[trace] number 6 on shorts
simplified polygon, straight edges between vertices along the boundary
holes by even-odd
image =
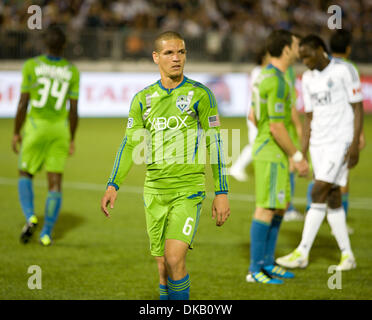
[[[183,231],[183,232],[186,236],[190,235],[190,234],[192,230],[192,225],[189,224],[189,223],[194,221],[194,219],[190,217],[189,216],[186,220],[185,224],[182,231]]]

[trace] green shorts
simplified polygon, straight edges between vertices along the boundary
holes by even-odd
[[[21,170],[29,173],[33,175],[42,169],[43,165],[47,172],[63,173],[69,150],[69,144],[70,136],[68,124],[66,120],[55,122],[45,120],[28,118],[26,122],[22,141],[18,167]]]
[[[144,193],[144,202],[146,218],[147,230],[150,242],[150,247],[151,255],[156,256],[164,256],[165,239],[174,239],[182,241],[188,244],[191,249],[196,232],[200,217],[202,201],[205,199],[205,192],[181,192],[170,194],[156,194]]]
[[[281,162],[273,162],[261,160],[255,160],[254,162],[256,197],[256,207],[270,209],[285,209],[290,200],[290,190],[289,169],[288,162],[283,161]]]

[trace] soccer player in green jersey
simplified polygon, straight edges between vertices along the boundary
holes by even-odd
[[[287,115],[291,117],[287,121],[287,129],[290,137],[296,148],[300,149],[301,147],[300,142],[302,138],[302,125],[296,105],[297,96],[295,87],[296,77],[295,70],[291,64],[286,71],[284,76],[286,80],[290,87],[291,103],[291,112]],[[296,174],[294,166],[291,160],[289,165],[290,173],[290,191],[291,199],[288,207],[286,211],[284,216],[284,220],[287,221],[303,220],[303,216],[295,207],[293,203],[293,198],[295,190],[296,180]],[[300,36],[295,35],[296,39],[300,40]]]
[[[44,225],[40,235],[40,243],[46,246],[51,244],[51,234],[58,217],[60,211],[62,200],[61,186],[62,182],[62,175],[68,154],[73,154],[75,148],[74,139],[78,120],[77,109],[79,90],[79,73],[76,67],[61,57],[66,39],[62,30],[55,26],[49,26],[44,35],[44,39],[47,49],[47,53],[27,60],[23,66],[22,77],[21,94],[15,119],[14,134],[12,141],[13,152],[19,153],[19,178],[18,189],[21,206],[26,219],[26,224],[21,233],[21,243],[27,243],[34,232],[38,222],[34,209],[34,202],[32,178],[44,166],[47,173],[49,194],[46,200]],[[69,99],[69,111],[65,106]],[[23,134],[20,132],[24,126]]]
[[[113,208],[117,196],[117,192],[135,159],[136,150],[144,131],[147,135],[147,142],[148,149],[146,162],[147,168],[144,190],[144,203],[148,236],[150,241],[150,251],[157,261],[160,283],[160,299],[181,300],[189,300],[190,279],[185,264],[187,251],[192,245],[198,225],[202,202],[205,196],[205,163],[201,163],[202,153],[202,131],[208,137],[206,145],[209,151],[214,180],[215,197],[212,206],[212,216],[218,226],[223,225],[230,213],[228,198],[228,184],[224,159],[217,106],[213,93],[205,86],[184,76],[183,72],[186,59],[186,49],[184,39],[177,33],[169,31],[159,35],[154,42],[153,60],[158,65],[161,79],[137,93],[131,103],[125,137],[118,151],[112,172],[108,182],[105,194],[101,201],[101,210],[109,218],[108,205]]]
[[[291,92],[289,84],[285,80],[284,74],[288,68],[298,57],[298,39],[288,31],[282,30],[276,30],[271,33],[266,41],[267,49],[271,57],[271,63],[261,71],[253,87],[253,107],[258,130],[253,149],[256,184],[256,208],[251,227],[251,261],[248,274],[246,278],[247,282],[255,282],[271,284],[279,284],[283,282],[280,278],[293,278],[295,275],[274,264],[274,254],[279,230],[286,206],[290,199],[289,168],[288,158],[292,158],[295,167],[301,175],[306,175],[308,170],[307,161],[296,147],[290,137],[288,131],[288,124],[291,119]]]

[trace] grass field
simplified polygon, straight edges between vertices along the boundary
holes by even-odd
[[[13,119],[1,119],[0,127],[0,299],[158,299],[158,279],[155,261],[150,255],[143,207],[142,192],[145,170],[145,166],[134,166],[121,189],[111,219],[106,219],[99,208],[107,179],[111,171],[116,152],[125,130],[126,119],[81,119],[76,140],[76,154],[69,159],[64,175],[63,206],[55,230],[53,246],[45,248],[39,244],[36,237],[27,246],[19,243],[19,234],[25,221],[18,201],[17,186],[17,156],[12,153],[10,145],[13,129]],[[252,168],[248,168],[251,179],[244,184],[230,179],[230,195],[231,217],[221,229],[216,227],[210,213],[212,197],[207,197],[203,204],[202,215],[193,250],[189,252],[187,263],[191,279],[191,299],[355,299],[372,299],[372,251],[371,247],[372,231],[372,196],[371,192],[372,170],[369,163],[372,156],[372,117],[367,115],[365,122],[367,146],[363,152],[358,167],[351,172],[350,211],[348,223],[356,230],[351,239],[358,266],[357,270],[342,273],[342,289],[329,289],[327,284],[329,278],[328,267],[338,263],[340,257],[337,245],[326,222],[322,225],[310,255],[310,263],[307,269],[296,271],[296,278],[280,286],[271,286],[245,282],[250,256],[249,230],[254,208],[254,180],[252,176]],[[303,222],[283,222],[277,249],[277,257],[289,253],[299,243]],[[45,171],[41,171],[34,179],[35,205],[37,216],[42,220],[47,191]],[[42,290],[30,290],[27,285],[30,276],[27,272],[29,265],[39,265],[42,269]],[[247,142],[245,119],[224,119],[222,123],[224,128],[241,128],[241,146]],[[298,208],[304,211],[307,180],[298,178],[295,202]],[[211,172],[208,168],[208,191],[212,191]]]

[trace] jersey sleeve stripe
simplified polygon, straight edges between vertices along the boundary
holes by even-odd
[[[277,97],[278,98],[282,99],[284,98],[285,88],[285,83],[284,79],[280,76],[276,77],[278,78]]]
[[[215,136],[217,149],[218,155],[218,159],[219,177],[220,187],[220,191],[227,191],[226,170],[225,172],[226,168],[223,158],[221,143],[220,134],[216,135]]]
[[[127,137],[126,135],[122,142],[119,148],[119,150],[116,157],[113,170],[111,175],[109,179],[109,183],[111,183],[115,180],[120,164],[121,157],[127,141]]]
[[[218,134],[220,147],[221,158],[222,160],[223,178],[223,185],[224,189],[222,190],[228,190],[227,179],[226,163],[223,150],[223,142],[221,138],[220,139],[220,134]]]
[[[216,101],[214,95],[209,88],[203,85],[201,87],[206,91],[209,97],[210,103],[210,107],[213,108],[216,106]]]
[[[219,182],[220,190],[222,190],[221,172],[220,161],[220,156],[218,142],[217,136],[215,134],[215,141],[217,149],[218,164],[218,168]]]
[[[186,82],[198,87],[199,87],[205,90],[208,95],[210,104],[211,109],[212,108],[216,106],[216,101],[214,97],[214,95],[209,88],[198,82],[188,79],[187,78]]]

